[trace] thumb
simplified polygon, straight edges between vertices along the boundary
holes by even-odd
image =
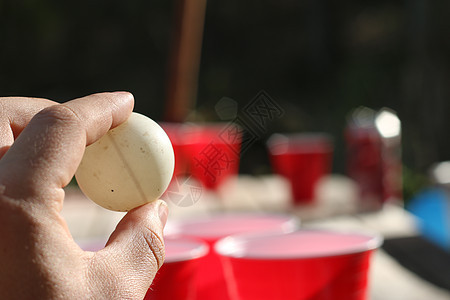
[[[164,250],[163,229],[167,220],[168,212],[167,204],[163,200],[158,200],[129,211],[119,223],[110,238],[105,248],[94,255],[88,274],[97,278],[92,278],[91,282],[100,282],[105,283],[99,287],[92,287],[104,295],[110,294],[111,298],[142,299],[149,288],[157,272],[164,261]]]

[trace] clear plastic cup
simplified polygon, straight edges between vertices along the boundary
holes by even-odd
[[[209,250],[209,246],[205,242],[189,238],[177,238],[165,237],[165,261],[155,277],[151,286],[144,299],[147,300],[168,300],[179,299],[192,300],[197,299],[196,296],[195,280],[200,267]]]
[[[333,299],[360,300],[367,299],[368,285],[368,273],[372,251],[381,246],[382,238],[377,235],[317,230],[299,230],[290,233],[280,234],[256,234],[238,235],[225,238],[216,243],[215,250],[223,262],[229,295],[231,300],[269,299],[296,300],[324,300]]]
[[[316,185],[321,178],[330,173],[332,165],[333,145],[331,137],[329,135],[318,133],[307,133],[303,134],[275,134],[271,136],[267,142],[271,163],[274,171],[288,179],[291,186],[292,197],[295,204],[307,204],[314,201]]]
[[[245,233],[266,232],[288,232],[293,231],[299,227],[299,221],[294,216],[278,214],[252,213],[235,213],[231,214],[219,214],[190,220],[186,220],[176,223],[171,223],[171,236],[184,236],[201,239],[209,244],[212,250],[216,241],[229,235]],[[215,300],[224,300],[229,299],[222,265],[218,255],[214,251],[210,251],[208,255],[202,260],[202,264],[199,268],[196,284],[197,294],[197,299],[204,300],[214,299]]]

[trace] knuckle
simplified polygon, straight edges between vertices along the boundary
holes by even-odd
[[[65,123],[70,123],[81,124],[81,120],[75,111],[73,110],[69,107],[63,104],[58,104],[60,105],[55,105],[45,108],[39,112],[35,117],[54,121],[56,122],[61,121]]]
[[[143,232],[143,238],[147,246],[146,252],[150,261],[156,263],[158,269],[161,267],[164,261],[165,253],[165,248],[163,238],[153,230],[147,227]]]

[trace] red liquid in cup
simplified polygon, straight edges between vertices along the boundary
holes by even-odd
[[[295,203],[311,203],[315,197],[315,190],[317,182],[325,175],[329,174],[331,169],[333,149],[331,140],[327,135],[311,134],[305,134],[283,135],[276,134],[271,137],[268,142],[268,146],[272,165],[275,172],[287,178],[291,185],[292,197]]]
[[[353,179],[357,184],[360,190],[361,206],[361,210],[376,210],[381,208],[385,202],[402,199],[402,168],[401,163],[400,136],[387,140],[374,128],[361,128],[349,126],[345,131],[345,135],[347,147],[347,168],[349,177]]]
[[[151,286],[144,299],[147,300],[168,300],[179,299],[192,300],[196,299],[196,290],[195,281],[199,268],[203,262],[203,260],[209,249],[206,243],[196,240],[184,238],[176,238],[165,237],[165,261],[155,277]]]
[[[261,214],[223,214],[189,221],[181,222],[171,228],[174,235],[193,237],[201,239],[209,244],[212,250],[217,240],[232,234],[255,232],[287,232],[295,230],[298,226],[297,220],[290,216]],[[208,255],[203,259],[199,269],[196,283],[197,295],[197,300],[207,300],[211,299],[218,300],[225,300],[230,299],[228,293],[223,270],[219,256],[214,251],[210,251]]]
[[[230,299],[248,300],[253,299],[312,300],[333,300],[337,299],[360,300],[367,299],[368,282],[367,277],[371,254],[381,243],[381,238],[369,235],[319,231],[297,231],[289,234],[253,235],[245,235],[230,237],[219,241],[215,247],[223,262],[227,280]]]

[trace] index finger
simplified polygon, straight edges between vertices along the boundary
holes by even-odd
[[[36,114],[8,151],[0,161],[0,183],[8,197],[15,199],[26,199],[33,195],[33,199],[45,199],[50,195],[54,194],[54,189],[60,189],[69,183],[81,160],[86,146],[94,142],[106,133],[109,129],[118,125],[125,121],[131,113],[133,108],[133,97],[130,93],[120,92],[118,93],[100,93],[73,100],[62,104],[50,106]]]

